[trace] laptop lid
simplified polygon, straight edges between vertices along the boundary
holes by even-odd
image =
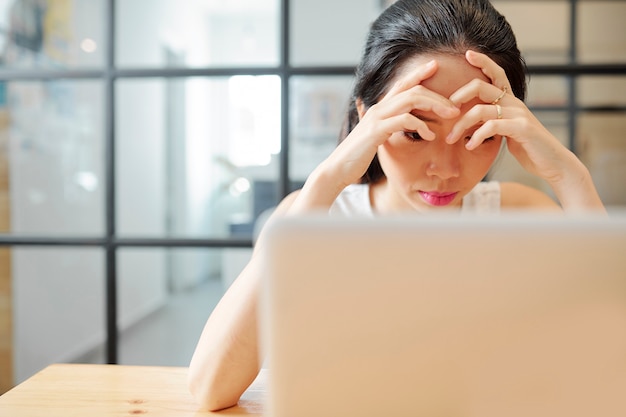
[[[269,368],[269,411],[271,416],[381,416],[385,415],[438,416],[626,416],[626,219],[512,216],[491,218],[445,217],[405,217],[366,219],[311,217],[282,219],[269,226],[266,257],[267,277],[263,299],[262,323]]]

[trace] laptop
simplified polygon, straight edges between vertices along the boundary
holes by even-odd
[[[626,217],[577,217],[510,214],[491,218],[450,216],[357,218],[352,219],[317,216],[281,219],[269,226],[265,258],[267,273],[261,305],[261,331],[269,378],[267,411],[271,417],[344,416],[461,416],[465,417],[626,416]]]

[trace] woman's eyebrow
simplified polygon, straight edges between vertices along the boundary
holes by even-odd
[[[439,119],[435,119],[425,116],[421,114],[416,111],[412,111],[411,114],[415,117],[425,122],[430,123],[441,124],[441,122]]]

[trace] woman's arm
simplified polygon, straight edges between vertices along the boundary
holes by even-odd
[[[259,254],[265,234],[261,231],[249,262],[237,278],[228,289],[209,317],[202,332],[189,366],[188,383],[191,393],[203,409],[218,410],[235,405],[242,394],[257,376],[262,362],[259,354],[257,313],[259,293],[263,271],[259,261]],[[268,219],[267,224],[287,212],[297,196],[297,191],[285,198]]]
[[[420,86],[422,81],[432,76],[438,68],[435,61],[420,66],[396,82],[382,100],[366,110],[362,108],[360,122],[329,156],[311,174],[300,191],[291,194],[284,199],[268,220],[268,224],[280,216],[293,215],[317,211],[327,211],[345,187],[360,180],[377,152],[378,146],[385,142],[393,132],[406,131],[416,131],[425,137],[434,138],[426,123],[410,114],[413,109],[419,109],[433,111],[443,118],[457,117],[459,111],[451,101]],[[265,234],[261,232],[249,263],[227,291],[208,319],[196,348],[189,367],[189,389],[204,409],[216,410],[235,405],[240,397],[257,375],[262,362],[259,356],[257,312],[260,287],[263,272],[260,258]]]
[[[590,173],[585,165],[570,151],[566,149],[564,151],[562,175],[551,178],[549,183],[559,201],[564,209],[570,212],[606,212],[605,208],[597,192]]]

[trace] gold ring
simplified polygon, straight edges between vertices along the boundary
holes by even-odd
[[[502,109],[500,105],[496,103],[494,103],[495,107],[496,107],[497,115],[497,119],[502,119]]]
[[[504,97],[507,92],[507,88],[506,86],[502,88],[502,93],[490,104],[495,104],[499,103],[500,100]]]

